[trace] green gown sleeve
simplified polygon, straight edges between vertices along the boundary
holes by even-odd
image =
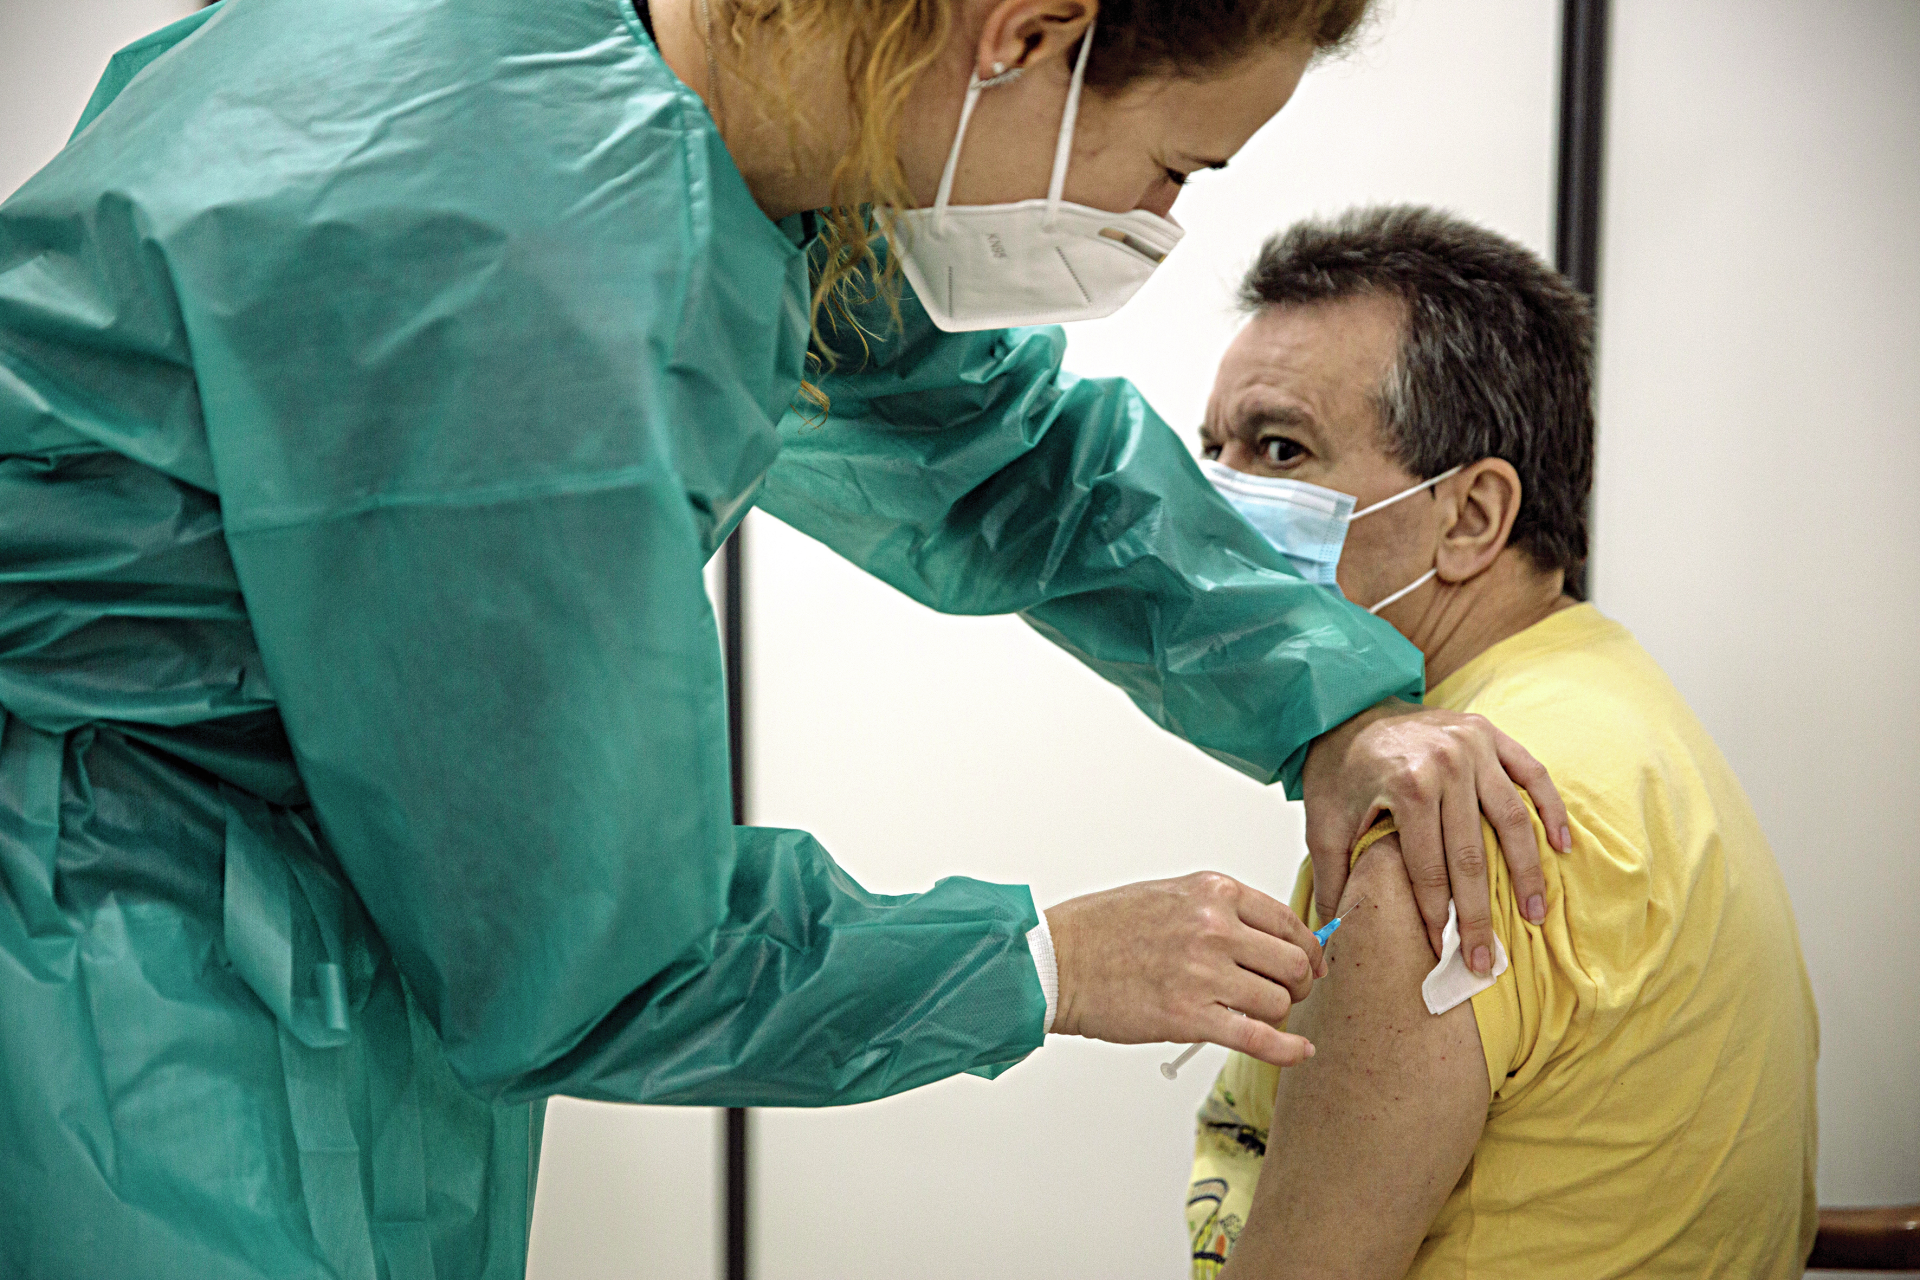
[[[782,425],[783,446],[759,505],[928,606],[958,615],[1019,612],[1036,629],[1124,690],[1153,721],[1256,780],[1280,780],[1295,799],[1308,743],[1321,733],[1391,695],[1418,700],[1425,680],[1421,654],[1386,623],[1292,574],[1264,538],[1217,496],[1175,434],[1124,379],[1080,379],[1060,370],[1065,335],[1057,328],[947,334],[934,328],[903,281],[899,328],[876,302],[857,318],[866,332],[821,382],[830,406],[824,420],[791,413]]]
[[[470,1088],[507,1099],[556,1093],[635,1102],[808,1105],[865,1101],[969,1069],[989,1073],[1038,1046],[1045,1004],[1024,935],[1038,920],[1026,889],[951,878],[924,894],[890,899],[867,894],[807,835],[729,825],[722,676],[685,497],[659,476],[565,491],[448,495],[271,527],[228,526],[247,606],[310,793],[332,847]],[[464,402],[470,425],[487,423],[484,405]]]
[[[353,367],[370,333],[402,333],[436,303],[409,287],[437,288],[432,255],[402,241],[387,251],[412,255],[339,345],[304,308],[332,306],[299,280],[331,269],[324,241],[286,259],[287,287],[261,289],[243,322],[203,307],[223,290],[203,280],[189,314],[229,543],[273,692],[329,842],[470,1088],[506,1098],[556,1092],[621,1100],[790,1105],[853,1102],[1016,1059],[1039,1043],[1045,1003],[1024,936],[1037,919],[1027,890],[955,879],[914,898],[868,896],[808,837],[731,826],[722,663],[702,574],[706,546],[650,400],[642,347],[547,299],[576,297],[566,253],[502,266],[458,301],[455,321],[374,378]],[[572,375],[561,391],[498,356],[508,350],[565,352]],[[378,271],[379,242],[346,245],[360,271]],[[280,347],[287,331],[315,334],[293,360]]]
[[[600,1022],[576,1050],[526,1082],[530,1090],[604,1099],[723,1105],[834,1105],[874,1099],[939,1079],[968,1064],[970,1073],[991,1078],[1038,1046],[1044,1002],[1024,934],[1037,920],[1025,890],[951,876],[922,894],[889,898],[864,892],[806,832],[740,827],[728,914],[719,929]],[[854,988],[855,980],[879,989],[869,995]]]

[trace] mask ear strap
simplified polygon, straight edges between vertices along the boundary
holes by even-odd
[[[988,82],[983,82],[976,72],[971,75],[955,137],[938,187],[934,206],[936,213],[936,225],[944,230],[948,204],[967,127],[981,92]]]
[[[1417,589],[1436,577],[1438,571],[1436,566],[1405,587],[1393,593],[1367,610],[1370,615],[1377,615],[1384,609]]]
[[[1084,76],[1095,28],[1095,22],[1090,20],[1084,33],[1072,76],[1057,143],[1048,195],[1047,224],[1051,225],[1061,201],[1070,158]]]
[[[1354,513],[1349,519],[1357,519],[1380,510],[1414,494],[1437,484],[1464,470],[1464,463],[1447,470],[1399,493]]]

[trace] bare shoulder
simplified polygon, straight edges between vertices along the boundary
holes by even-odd
[[[1315,1057],[1280,1074],[1268,1152],[1248,1222],[1230,1259],[1229,1277],[1274,1275],[1403,1277],[1421,1241],[1467,1165],[1483,1129],[1490,1096],[1483,1052],[1470,1003],[1436,1017],[1427,1012],[1419,986],[1435,962],[1401,860],[1397,837],[1386,837],[1362,854],[1342,895],[1343,924],[1328,947],[1328,973],[1290,1016],[1288,1027],[1314,1041]],[[1375,1228],[1362,1234],[1351,1231],[1352,1206],[1368,1204]]]
[[[1390,1069],[1447,1088],[1463,1104],[1470,1104],[1478,1083],[1477,1104],[1482,1115],[1489,1100],[1484,1059],[1471,1005],[1462,1005],[1436,1018],[1426,1010],[1420,985],[1435,964],[1402,859],[1398,837],[1390,834],[1361,853],[1341,897],[1342,925],[1328,949],[1328,976],[1315,985],[1312,995],[1294,1011],[1288,1027],[1315,1042],[1315,1065],[1348,1060],[1361,1080]]]

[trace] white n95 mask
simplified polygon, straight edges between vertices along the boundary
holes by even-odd
[[[1011,77],[970,81],[958,128],[932,208],[895,211],[895,245],[908,280],[936,326],[950,332],[1097,319],[1112,314],[1134,295],[1185,233],[1175,222],[1144,210],[1113,213],[1062,200],[1093,26],[1089,23],[1076,61],[1060,129],[1047,198],[999,204],[951,206],[949,199],[967,126],[981,91]]]
[[[1303,579],[1338,591],[1337,566],[1350,523],[1433,486],[1463,470],[1458,465],[1355,513],[1353,496],[1303,481],[1245,474],[1210,459],[1202,459],[1199,466],[1218,492],[1272,544]],[[1437,576],[1437,567],[1367,609],[1374,615]]]

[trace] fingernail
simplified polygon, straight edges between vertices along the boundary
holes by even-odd
[[[1540,924],[1545,918],[1545,910],[1542,895],[1536,894],[1529,897],[1526,904],[1526,912],[1531,923]]]
[[[1562,852],[1570,852],[1572,848],[1572,838],[1569,826],[1562,825],[1558,830],[1559,847]]]
[[[1305,1057],[1309,1058],[1313,1057],[1316,1051],[1311,1042],[1306,1045]]]
[[[1472,968],[1474,972],[1483,976],[1489,972],[1491,963],[1489,948],[1482,946],[1474,949]]]

